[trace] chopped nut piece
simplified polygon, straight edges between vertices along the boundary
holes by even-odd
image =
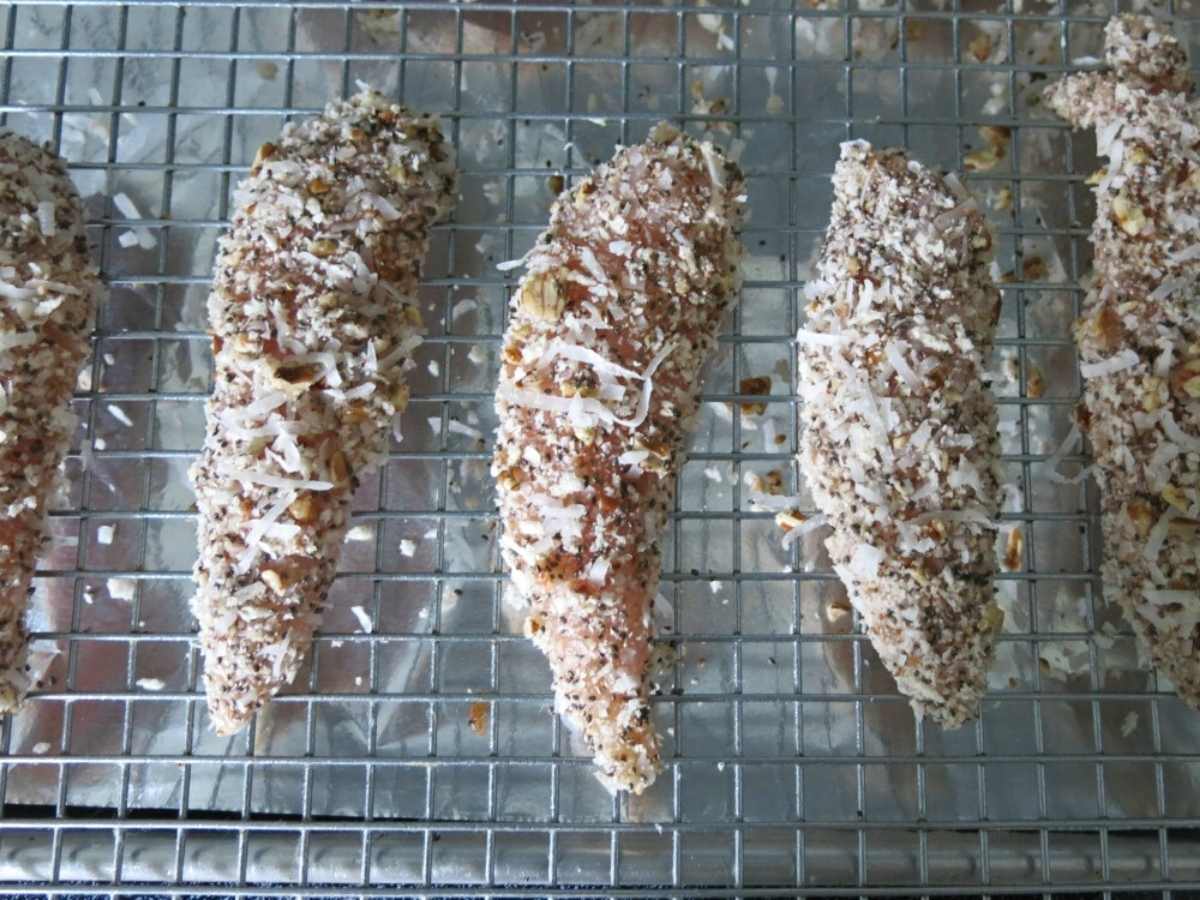
[[[310,249],[313,255],[322,258],[328,257],[336,251],[337,247],[336,242],[330,239],[318,239],[313,242]]]
[[[1156,515],[1151,505],[1143,500],[1134,499],[1128,503],[1126,510],[1128,516],[1142,536],[1147,535],[1155,523]]]
[[[1022,263],[1023,280],[1029,282],[1036,282],[1045,280],[1048,275],[1048,267],[1044,259],[1039,256],[1032,256],[1024,259]]]
[[[990,147],[972,151],[966,154],[963,161],[964,169],[969,172],[989,171],[999,163],[1002,157],[997,154],[995,148]]]
[[[1087,328],[1089,333],[1103,350],[1111,351],[1117,348],[1124,340],[1124,325],[1120,317],[1112,307],[1106,304],[1100,308],[1099,313],[1087,320]]]
[[[322,377],[324,371],[320,365],[306,363],[304,364],[286,364],[277,366],[274,370],[274,376],[278,383],[295,388],[306,388],[314,383]]]
[[[278,595],[282,595],[288,590],[288,584],[280,572],[274,569],[263,569],[261,576],[262,581],[270,587],[272,591]]]
[[[1045,390],[1045,383],[1041,371],[1037,366],[1030,364],[1028,373],[1026,394],[1030,399],[1039,399],[1043,397]]]
[[[330,191],[330,185],[320,178],[316,178],[309,181],[307,188],[308,193],[315,196],[324,195]]]
[[[985,125],[978,129],[980,134],[988,144],[995,149],[999,158],[1004,158],[1008,146],[1011,141],[1011,131],[1008,127]]]
[[[844,622],[850,618],[852,613],[852,609],[848,601],[841,598],[828,601],[825,607],[825,619],[831,624],[835,624]]]
[[[399,383],[392,390],[389,397],[390,402],[397,412],[402,412],[406,410],[410,399],[410,389],[408,385],[404,383]]]
[[[758,396],[769,395],[773,381],[770,376],[743,378],[740,383],[740,391],[741,395]],[[743,414],[748,415],[762,415],[767,411],[767,404],[763,402],[743,402],[740,407]]]
[[[523,472],[519,466],[513,466],[503,471],[496,476],[497,484],[501,487],[508,490],[516,490],[525,480]]]
[[[557,321],[565,308],[565,298],[561,296],[553,273],[541,273],[526,280],[521,289],[519,300],[519,307],[533,317],[549,322]]]
[[[1112,201],[1112,209],[1117,222],[1124,232],[1132,236],[1136,236],[1140,234],[1147,223],[1147,219],[1142,208],[1131,201],[1125,194],[1121,192]]]
[[[330,459],[330,473],[335,483],[343,483],[349,479],[349,469],[345,454],[339,450],[333,453]]]
[[[260,167],[262,163],[274,157],[278,149],[276,145],[267,141],[259,147],[256,153],[252,166],[252,175]]]
[[[970,55],[978,63],[985,63],[989,60],[992,50],[992,40],[989,34],[983,33],[972,39],[968,45],[967,49]]]
[[[1184,402],[1195,399],[1200,399],[1200,357],[1185,360],[1174,367],[1170,376],[1170,388],[1173,395]]]
[[[468,715],[468,722],[471,729],[475,734],[481,737],[486,736],[488,729],[488,725],[490,714],[490,705],[482,701],[477,701],[470,704]]]
[[[778,512],[775,517],[775,524],[786,532],[801,526],[808,518],[794,510]]]
[[[1015,527],[1008,532],[1004,562],[1007,571],[1018,571],[1023,565],[1023,554],[1024,534],[1022,528]]]
[[[288,510],[293,520],[299,524],[310,524],[316,520],[319,514],[319,507],[311,492],[303,491],[297,497],[289,506]]]
[[[1162,489],[1161,494],[1162,498],[1171,506],[1185,513],[1189,512],[1190,503],[1187,495],[1178,487],[1174,485],[1168,485]]]

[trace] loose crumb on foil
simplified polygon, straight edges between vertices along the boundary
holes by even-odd
[[[368,524],[361,524],[351,528],[346,535],[346,540],[350,542],[365,542],[373,540],[375,533],[374,528]]]
[[[360,605],[351,606],[351,612],[359,623],[362,633],[369,634],[373,632],[373,625],[369,613]]]
[[[115,600],[128,601],[132,601],[136,593],[136,581],[130,578],[118,577],[112,577],[107,579],[106,584],[107,591],[110,597]]]
[[[106,409],[111,416],[122,425],[126,427],[133,427],[133,421],[125,410],[117,404],[106,404]]]
[[[1135,711],[1129,711],[1122,720],[1120,731],[1122,736],[1127,738],[1131,736],[1136,732],[1139,722],[1139,714]]]

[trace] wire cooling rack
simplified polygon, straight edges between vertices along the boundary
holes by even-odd
[[[1091,137],[1072,137],[1036,103],[1045,80],[1098,53],[1107,0],[797,0],[733,0],[706,6],[597,3],[15,3],[0,7],[0,119],[62,151],[87,202],[91,235],[112,290],[77,402],[82,425],[35,595],[32,624],[44,685],[0,732],[0,887],[24,891],[180,894],[720,895],[1190,892],[1200,887],[1200,723],[1142,663],[1125,624],[1095,596],[1095,491],[1050,477],[1047,459],[1067,436],[1078,381],[1070,339],[1092,207],[1083,181],[1096,164]],[[666,543],[662,631],[676,651],[656,703],[668,767],[647,797],[609,798],[550,711],[549,674],[502,596],[487,466],[495,356],[511,279],[494,268],[532,244],[557,189],[666,116],[727,146],[747,170],[751,208],[744,299],[706,383],[704,411]],[[209,371],[203,309],[215,240],[229,215],[231,190],[257,149],[287,118],[311,113],[361,79],[442,118],[459,149],[463,194],[453,221],[437,230],[422,297],[431,331],[414,374],[414,398],[384,471],[364,484],[331,610],[308,667],[247,733],[225,741],[208,732],[188,609],[194,531],[185,468],[199,442]],[[1004,305],[994,367],[1010,496],[998,538],[1006,565],[998,585],[1007,620],[981,721],[956,733],[918,725],[861,637],[816,538],[784,550],[769,515],[750,502],[758,490],[796,492],[793,348],[806,271],[828,213],[829,177],[839,140],[908,145],[924,161],[963,171],[996,225]],[[1161,7],[1187,36],[1195,6]],[[1069,476],[1087,462],[1075,448],[1058,465]],[[768,394],[749,396],[749,377],[772,379]]]

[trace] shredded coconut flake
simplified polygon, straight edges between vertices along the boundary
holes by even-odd
[[[243,482],[284,489],[290,489],[320,491],[332,490],[334,486],[332,482],[316,480],[291,479],[265,472],[243,469],[233,466],[227,465],[222,467],[223,473],[229,477]]]
[[[1112,357],[1092,363],[1081,363],[1080,372],[1084,378],[1096,378],[1111,375],[1133,367],[1140,363],[1140,357],[1137,352],[1131,349],[1124,349]]]
[[[787,548],[802,537],[828,524],[828,519],[824,514],[811,516],[799,525],[784,532],[781,541],[782,547]]]
[[[119,406],[111,403],[106,405],[106,409],[113,418],[126,427],[132,427],[133,421],[125,411]]]
[[[883,552],[870,544],[862,543],[858,544],[849,560],[847,568],[852,576],[857,579],[866,580],[876,577],[884,558]]]
[[[1189,434],[1183,431],[1176,421],[1171,410],[1168,408],[1163,410],[1161,421],[1164,431],[1168,437],[1186,451],[1191,452],[1200,452],[1200,437]]]
[[[351,606],[351,612],[356,618],[363,633],[367,634],[371,634],[373,629],[371,618],[364,608],[359,605]]]
[[[813,331],[801,328],[797,332],[796,337],[797,343],[830,346],[840,346],[849,342],[850,338],[844,335]]]
[[[458,433],[476,440],[480,440],[483,436],[482,432],[478,429],[452,418],[447,421],[447,430],[452,433]]]
[[[278,520],[296,498],[296,492],[288,491],[277,498],[260,518],[254,522],[248,530],[245,538],[246,548],[240,556],[235,569],[239,574],[247,571],[257,557],[260,546],[260,542],[274,523]]]
[[[55,204],[51,201],[42,201],[37,204],[36,211],[40,230],[45,237],[52,237],[57,234],[57,230],[55,218]]]
[[[1121,736],[1127,738],[1132,736],[1137,729],[1139,721],[1139,717],[1137,711],[1129,711],[1123,719],[1120,730]]]
[[[885,346],[885,356],[901,378],[912,391],[916,392],[921,390],[923,383],[921,379],[908,363],[900,346],[895,341],[888,341]]]
[[[133,579],[120,577],[112,577],[107,579],[106,586],[111,599],[125,601],[132,601],[136,592],[136,583]]]
[[[115,207],[126,219],[140,219],[141,215],[140,211],[128,195],[121,191],[112,198]]]

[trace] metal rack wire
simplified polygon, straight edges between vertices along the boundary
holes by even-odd
[[[1046,458],[1066,434],[1077,385],[1069,329],[1088,262],[1090,139],[1072,138],[1031,100],[1039,80],[1098,50],[1104,2],[747,0],[703,7],[650,3],[84,3],[0,6],[0,116],[6,125],[60,147],[87,200],[91,231],[112,290],[77,404],[83,426],[37,591],[33,623],[46,683],[0,734],[0,886],[12,890],[130,894],[374,894],[696,896],[1179,892],[1200,889],[1200,725],[1139,662],[1128,629],[1095,595],[1095,492],[1047,480]],[[544,222],[556,175],[568,180],[669,116],[741,153],[751,190],[746,293],[707,385],[704,417],[672,521],[662,592],[672,612],[664,632],[679,653],[657,703],[669,767],[648,798],[607,796],[550,713],[549,675],[502,600],[486,467],[493,366],[509,281],[493,265],[523,252]],[[185,465],[198,444],[208,370],[202,311],[214,241],[228,215],[231,189],[256,149],[288,116],[308,114],[361,78],[442,117],[460,149],[464,193],[453,223],[438,229],[423,298],[431,327],[402,434],[382,474],[365,484],[331,611],[308,668],[246,735],[221,741],[208,732],[187,603],[193,549]],[[849,136],[907,145],[928,161],[961,170],[984,125],[1005,151],[968,177],[996,220],[1005,298],[997,365],[1007,471],[1019,495],[1003,518],[1024,536],[999,584],[1009,621],[981,722],[954,735],[915,724],[854,625],[815,541],[783,551],[769,517],[752,506],[746,475],[776,472],[795,493],[792,349],[807,263],[824,224],[835,144]],[[741,394],[748,375],[773,377],[767,397]],[[1165,9],[1184,31],[1198,10],[1181,2]]]

